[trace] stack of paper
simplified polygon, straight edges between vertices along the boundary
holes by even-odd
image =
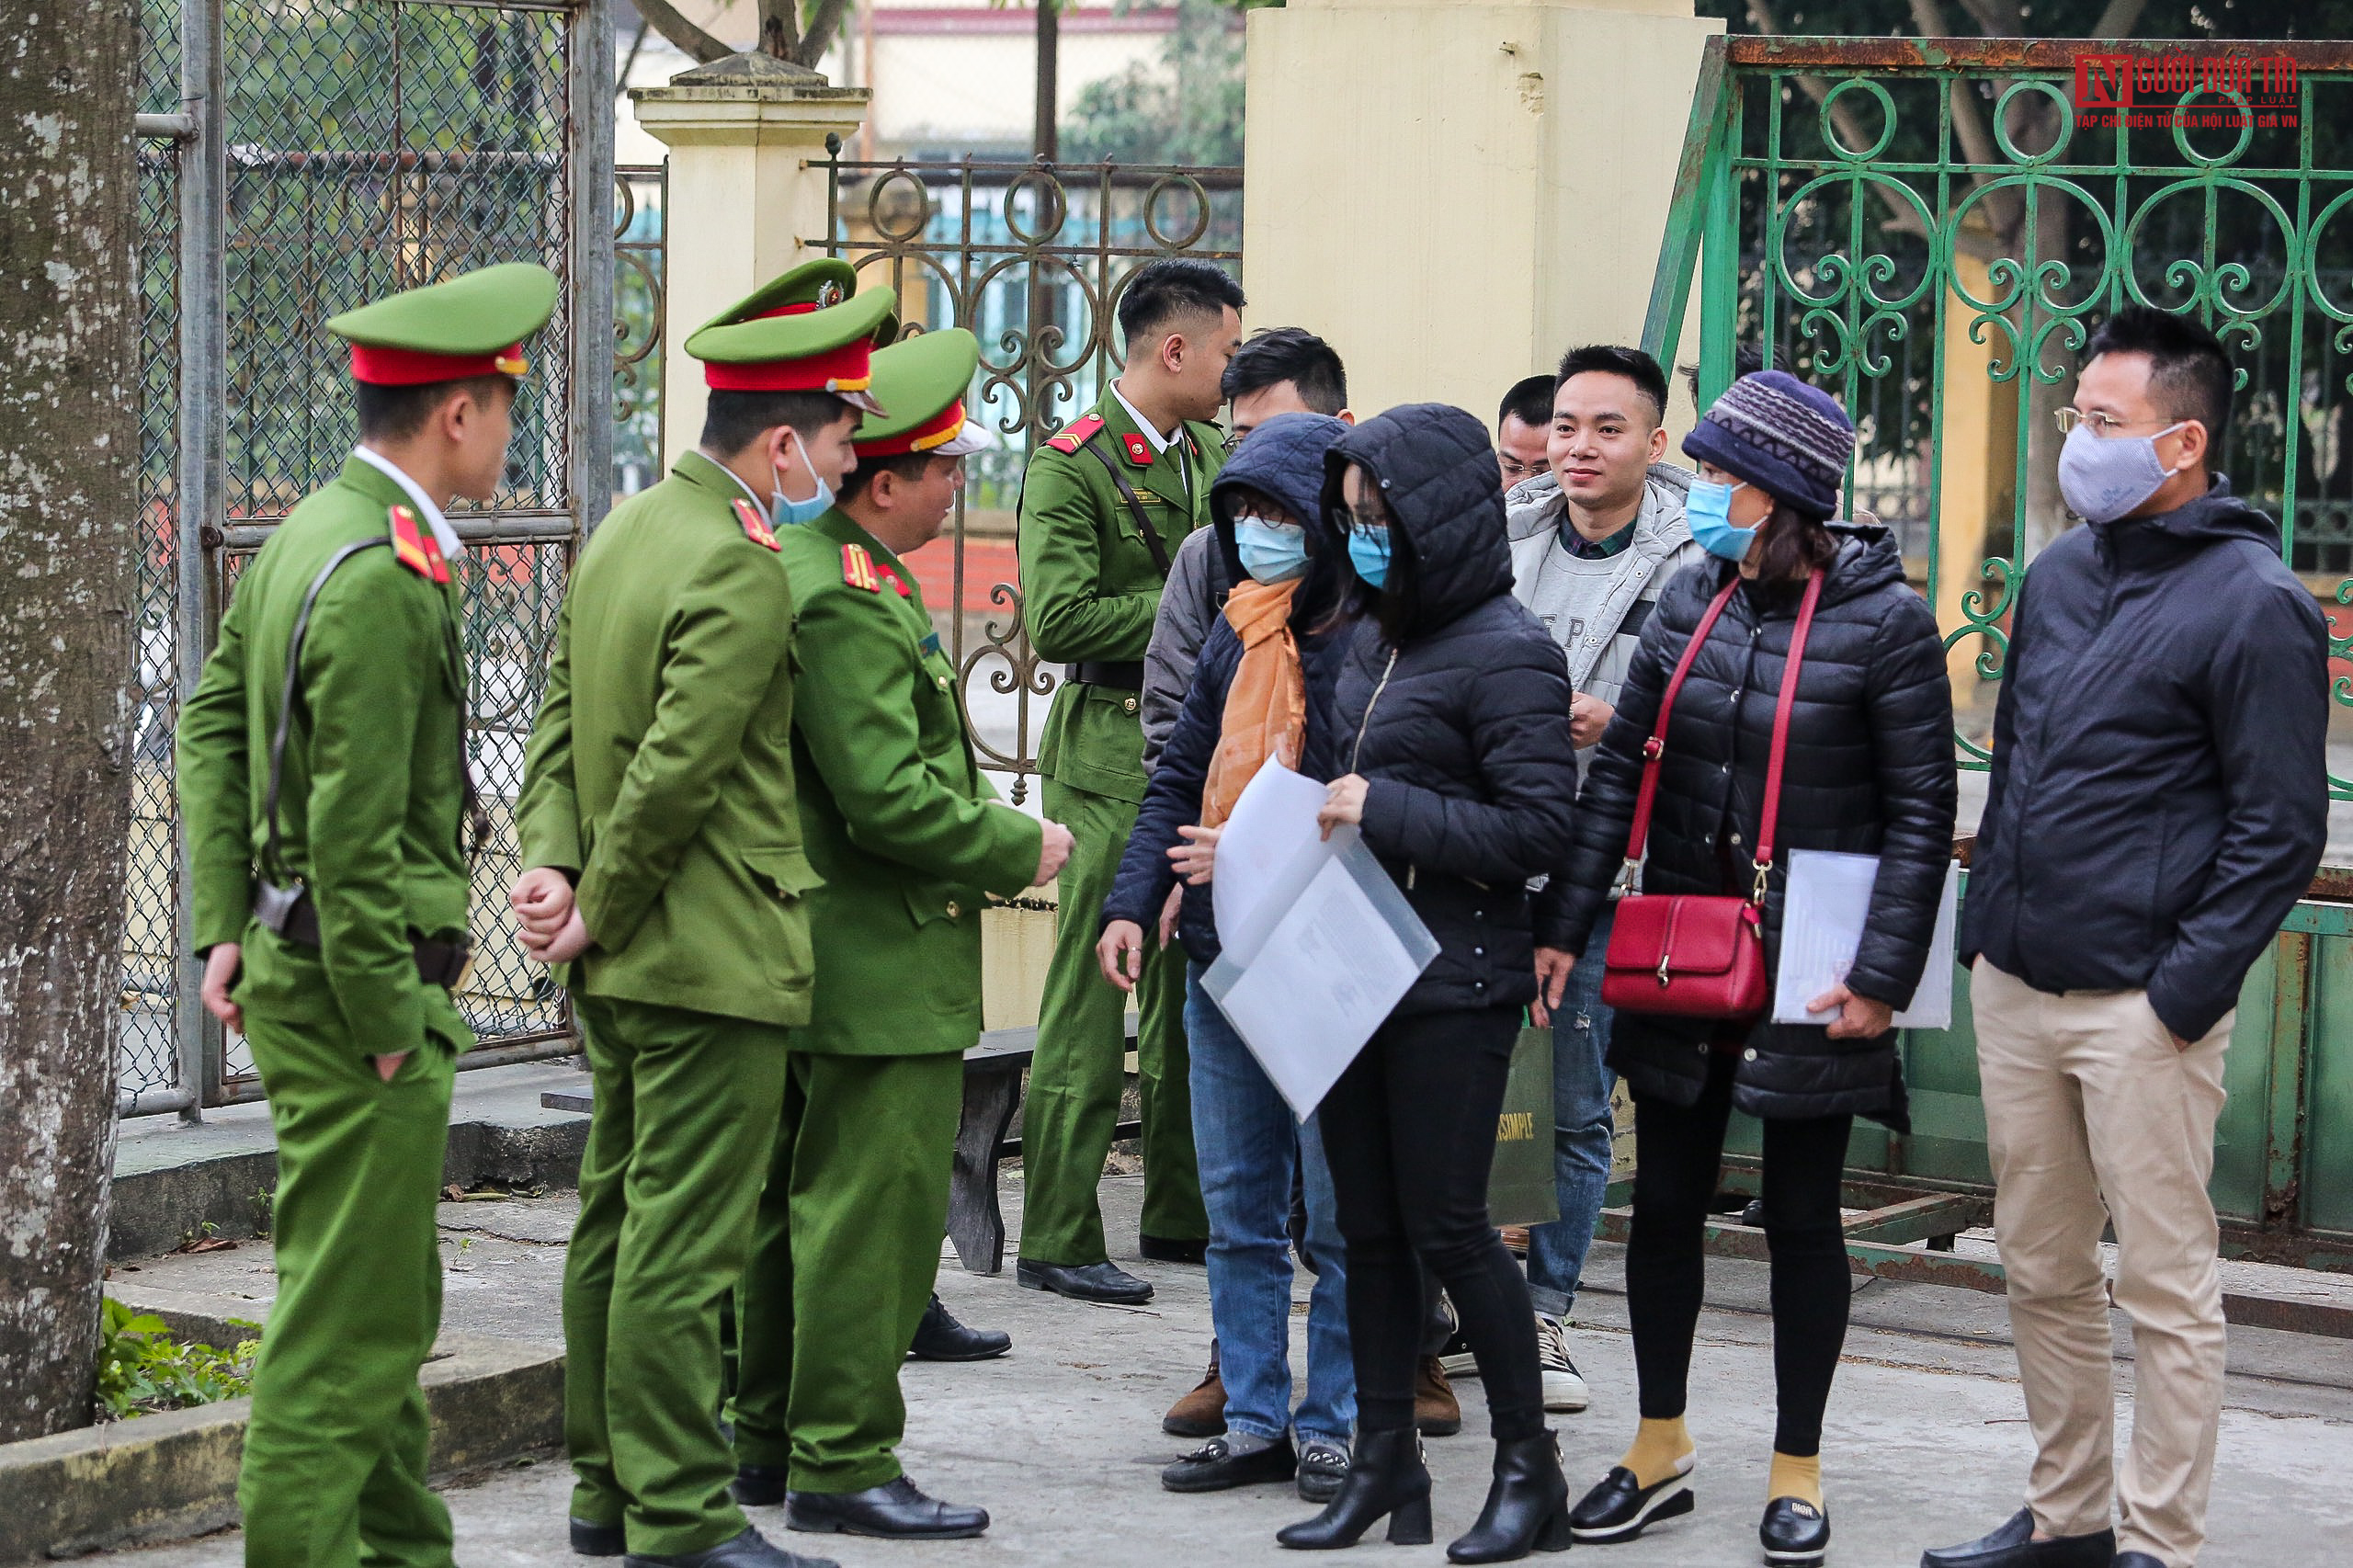
[[[1825,1024],[1835,1015],[1809,1013],[1807,1004],[1844,983],[1859,949],[1880,863],[1876,856],[1795,848],[1790,854],[1772,1022]],[[1960,868],[1949,868],[1927,964],[1911,1006],[1894,1015],[1895,1028],[1940,1029],[1950,1028]]]

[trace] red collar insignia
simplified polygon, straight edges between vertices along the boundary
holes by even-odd
[[[1141,467],[1149,467],[1154,460],[1155,453],[1146,437],[1140,433],[1131,433],[1125,437],[1124,443],[1127,455],[1131,464]]]

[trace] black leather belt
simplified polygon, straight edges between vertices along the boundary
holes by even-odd
[[[316,949],[324,944],[315,905],[306,889],[287,890],[265,884],[254,913],[257,921],[285,940]],[[415,937],[410,945],[420,981],[452,990],[460,983],[471,958],[470,942]]]
[[[1142,691],[1143,685],[1144,665],[1142,661],[1079,662],[1066,665],[1069,679],[1075,682],[1130,691]]]

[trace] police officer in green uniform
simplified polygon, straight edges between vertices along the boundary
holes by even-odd
[[[785,1104],[739,1310],[741,1370],[733,1406],[739,1502],[786,1503],[789,1528],[904,1539],[944,1539],[982,1534],[987,1512],[927,1498],[904,1473],[895,1451],[905,1424],[898,1376],[937,1273],[962,1091],[962,1055],[981,1032],[982,909],[987,893],[1010,895],[1051,879],[1068,855],[1070,834],[999,803],[969,743],[955,676],[904,557],[936,538],[961,486],[961,456],[987,442],[961,401],[980,360],[973,335],[953,328],[926,333],[875,354],[872,393],[889,412],[867,418],[857,434],[858,464],[835,507],[804,527],[779,530],[797,616],[792,655],[801,688],[791,745],[806,852],[823,884],[808,897],[817,971],[812,1018],[793,1030]]]
[[[1059,919],[1024,1110],[1025,1200],[1017,1282],[1082,1300],[1132,1303],[1150,1299],[1153,1287],[1110,1263],[1096,1194],[1118,1119],[1122,1077],[1125,998],[1102,980],[1092,952],[1100,911],[1144,793],[1140,703],[1143,659],[1172,556],[1185,535],[1209,521],[1208,494],[1224,452],[1214,426],[1223,370],[1240,339],[1241,289],[1226,272],[1205,261],[1170,257],[1142,266],[1129,279],[1117,309],[1127,351],[1123,371],[1091,411],[1036,452],[1024,481],[1018,542],[1025,619],[1037,654],[1069,666],[1050,714],[1040,754],[1045,814],[1070,825],[1076,843],[1058,884]],[[1183,956],[1174,947],[1152,950],[1137,990],[1145,1188],[1139,1249],[1147,1259],[1201,1262],[1208,1235],[1193,1148],[1182,1018]]]
[[[786,1092],[788,1030],[810,1021],[813,965],[807,900],[819,881],[805,852],[791,763],[793,595],[775,529],[819,516],[849,467],[857,419],[879,407],[869,394],[871,348],[895,328],[890,290],[858,292],[847,264],[818,260],[796,268],[705,324],[686,341],[711,389],[699,449],[681,457],[665,481],[617,506],[585,551],[562,611],[546,696],[531,737],[518,824],[525,871],[513,892],[528,947],[566,971],[595,1080],[595,1108],[564,1286],[567,1443],[577,1479],[571,1507],[573,1548],[585,1556],[628,1554],[628,1563],[770,1568],[804,1562],[763,1540],[727,1493],[736,1464],[719,1429],[721,1304],[738,1286]]]
[[[278,1154],[272,1231],[278,1286],[259,1355],[239,1487],[248,1563],[260,1568],[449,1568],[452,1539],[448,1509],[426,1486],[429,1426],[416,1375],[438,1331],[441,1283],[435,1220],[455,1060],[473,1040],[450,995],[466,964],[472,790],[466,775],[458,537],[441,512],[455,498],[489,501],[503,472],[524,341],[550,318],[558,281],[542,267],[495,267],[357,308],[325,324],[350,343],[360,443],[335,480],[298,505],[240,577],[214,652],[179,722],[177,774],[188,837],[195,941],[207,953],[202,999],[218,1018],[244,1032],[267,1093]]]

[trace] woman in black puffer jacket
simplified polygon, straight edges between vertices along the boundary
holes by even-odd
[[[1421,1267],[1446,1286],[1484,1380],[1497,1450],[1495,1483],[1476,1528],[1449,1549],[1455,1562],[1498,1562],[1567,1541],[1566,1485],[1544,1416],[1532,1312],[1524,1278],[1488,1221],[1485,1198],[1496,1123],[1522,1008],[1535,994],[1529,880],[1559,866],[1566,852],[1575,775],[1565,660],[1539,622],[1515,601],[1493,449],[1478,419],[1451,406],[1413,405],[1390,411],[1341,437],[1326,459],[1325,515],[1346,530],[1357,607],[1367,615],[1341,665],[1335,699],[1339,746],[1324,824],[1356,824],[1442,949],[1330,1091],[1319,1113],[1348,1262],[1348,1315],[1358,1381],[1359,1433],[1348,1482],[1321,1517],[1279,1532],[1289,1547],[1344,1547],[1386,1514],[1392,1541],[1428,1541],[1428,1483],[1414,1426],[1413,1382],[1423,1326]]]
[[[1818,1563],[1829,1540],[1818,1458],[1823,1413],[1843,1343],[1850,1286],[1839,1219],[1840,1174],[1854,1115],[1906,1127],[1904,1088],[1891,1021],[1921,981],[1947,874],[1956,801],[1949,689],[1939,634],[1883,528],[1830,527],[1854,429],[1834,399],[1781,371],[1742,377],[1685,441],[1702,466],[1686,509],[1695,537],[1714,559],[1685,569],[1661,597],[1581,794],[1569,867],[1539,901],[1539,970],[1552,995],[1587,940],[1626,854],[1645,748],[1666,684],[1711,602],[1728,581],[1741,581],[1696,659],[1671,712],[1642,883],[1644,893],[1749,894],[1777,704],[1803,587],[1817,569],[1824,580],[1798,675],[1764,920],[1766,974],[1777,968],[1788,849],[1839,850],[1880,857],[1865,931],[1847,983],[1812,1004],[1827,1027],[1615,1013],[1610,1056],[1638,1110],[1635,1212],[1625,1267],[1643,1417],[1634,1446],[1579,1505],[1574,1519],[1581,1542],[1629,1540],[1654,1518],[1690,1511],[1693,1445],[1682,1421],[1687,1374],[1702,1285],[1702,1234],[1731,1108],[1764,1119],[1763,1221],[1770,1248],[1779,1419],[1762,1540],[1775,1563]]]

